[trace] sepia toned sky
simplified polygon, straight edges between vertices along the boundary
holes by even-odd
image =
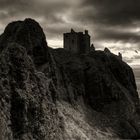
[[[97,49],[104,49],[104,47],[110,48],[112,52],[116,53],[121,52],[123,55],[123,59],[130,64],[136,65],[140,65],[140,0],[0,0],[0,33],[2,33],[6,25],[10,22],[16,20],[22,20],[28,17],[36,19],[40,23],[44,30],[49,46],[54,47],[63,47],[63,33],[70,31],[71,28],[75,29],[75,31],[83,31],[86,29],[88,29],[91,36],[91,40],[94,44]]]

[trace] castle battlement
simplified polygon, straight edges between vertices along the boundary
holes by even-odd
[[[81,32],[75,32],[72,28],[71,31],[72,32],[66,33],[63,34],[64,40],[64,49],[68,50],[69,51],[75,53],[84,54],[89,52],[90,50],[90,35],[88,34],[88,30],[85,30],[85,33]]]

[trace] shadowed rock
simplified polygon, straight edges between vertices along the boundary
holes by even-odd
[[[38,23],[35,20],[31,19],[26,19],[23,21],[19,21],[13,22],[9,24],[8,25],[5,29],[3,34],[1,35],[0,40],[0,50],[2,50],[6,47],[9,42],[15,42],[21,45],[26,48],[27,52],[33,59],[35,64],[38,65],[44,64],[44,63],[48,61],[49,57],[48,50],[48,46],[47,46],[45,34],[44,34],[42,29]]]
[[[116,55],[112,54],[107,48],[103,51],[92,51],[88,54],[81,55],[70,53],[69,51],[62,49],[48,49],[45,37],[42,29],[37,22],[31,19],[26,19],[22,21],[13,22],[8,25],[0,38],[0,111],[0,138],[4,140],[8,139],[13,140],[21,139],[22,140],[73,140],[77,139],[81,140],[86,139],[95,140],[93,139],[140,138],[140,129],[139,102],[136,84],[133,72],[131,68]]]
[[[50,82],[45,78],[44,74],[36,71],[33,62],[27,54],[26,49],[18,44],[14,43],[10,43],[2,52],[0,56],[0,78],[1,76],[0,83],[1,83],[0,88],[0,119],[3,123],[0,129],[4,130],[2,135],[3,139],[2,140],[10,139],[10,140],[14,139],[31,140],[35,139],[40,140],[38,139],[44,140],[48,139],[50,140],[61,139],[60,117],[58,116],[58,112],[50,94],[49,86]]]
[[[137,117],[137,112],[139,104],[139,100],[135,80],[134,75],[132,69],[116,55],[112,54],[107,48],[105,51],[98,51],[92,52],[88,55],[82,55],[78,56],[73,54],[69,54],[69,53],[62,49],[55,50],[51,50],[51,54],[52,53],[56,61],[58,68],[55,74],[60,76],[57,78],[58,92],[62,93],[58,96],[59,100],[65,100],[73,104],[77,104],[82,97],[87,105],[91,107],[92,109],[105,114],[110,118],[111,123],[109,124],[120,137],[125,138],[138,138],[140,135],[140,127],[136,122],[140,121]],[[121,124],[127,124],[124,126],[128,126],[129,130]],[[59,90],[61,86],[61,92]],[[131,124],[130,122],[131,119]]]

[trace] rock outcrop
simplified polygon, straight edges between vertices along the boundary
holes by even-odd
[[[109,118],[111,122],[109,126],[122,138],[139,138],[140,130],[138,124],[139,119],[137,111],[138,111],[139,101],[138,94],[136,88],[135,80],[132,69],[116,55],[113,54],[109,51],[95,51],[90,54],[86,55],[77,56],[73,54],[69,54],[69,52],[65,52],[62,48],[57,50],[52,50],[52,54],[56,61],[59,68],[60,69],[56,71],[56,75],[59,75],[58,79],[58,83],[57,92],[63,93],[59,98],[73,104],[79,104],[79,99],[83,98],[84,103],[100,114],[101,113],[105,114]],[[61,89],[62,91],[58,91]]]
[[[116,55],[112,54],[107,48],[103,51],[97,51],[95,50],[88,54],[82,55],[73,54],[63,49],[54,49],[48,48],[45,36],[42,29],[37,22],[31,19],[26,19],[23,21],[19,21],[11,23],[7,26],[4,32],[0,37],[0,99],[0,139],[5,140],[34,140],[60,140],[95,139],[105,139],[136,138],[140,138],[140,127],[139,100],[134,75],[132,69]]]
[[[58,115],[58,112],[55,103],[50,95],[52,94],[49,88],[51,84],[50,80],[42,73],[36,70],[35,65],[39,65],[48,62],[48,51],[47,44],[45,40],[45,36],[41,28],[38,23],[31,19],[27,19],[23,22],[17,21],[19,22],[10,23],[6,28],[4,32],[1,37],[1,41],[0,48],[1,46],[0,61],[0,96],[0,122],[1,140],[10,140],[15,139],[34,140],[32,139],[41,140],[45,140],[47,139],[52,140],[57,139],[61,139],[61,126],[62,124],[61,119]]]
[[[27,54],[26,49],[18,44],[14,43],[10,43],[2,52],[0,56],[0,78],[1,76],[0,83],[1,83],[0,88],[0,106],[1,110],[0,114],[1,128],[2,133],[1,137],[2,140],[23,139],[27,140],[29,139],[34,140],[32,139],[37,139],[37,140],[41,139],[43,140],[50,139],[54,140],[59,138],[61,130],[59,127],[61,126],[60,121],[61,118],[59,118],[57,109],[51,97],[51,93],[49,89],[49,84],[50,84],[49,80],[45,77],[43,73],[36,71],[32,60]]]
[[[37,22],[31,19],[26,19],[23,21],[19,21],[13,22],[9,24],[8,25],[5,29],[4,33],[1,35],[0,42],[0,46],[1,44],[0,50],[2,50],[6,47],[8,43],[15,42],[26,48],[27,53],[31,56],[34,61],[34,62],[36,65],[40,65],[48,61],[49,56],[48,52],[48,48],[45,35],[42,29]]]

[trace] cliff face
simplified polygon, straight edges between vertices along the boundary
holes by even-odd
[[[84,117],[89,118],[90,115],[93,116],[89,120],[96,122],[97,128],[102,124],[105,126],[101,128],[112,128],[115,133],[119,136],[123,138],[135,138],[139,137],[139,128],[138,124],[139,118],[137,113],[139,104],[138,94],[136,88],[135,80],[132,69],[117,56],[110,52],[102,51],[96,51],[86,55],[76,56],[78,55],[70,54],[61,48],[57,50],[51,50],[51,53],[55,59],[58,70],[56,70],[57,84],[57,93],[60,93],[57,98],[60,100],[64,100],[74,105],[80,104],[81,107],[81,102],[84,102],[84,105],[89,109],[96,111],[96,114],[93,115],[84,111],[87,116]],[[101,122],[98,120],[94,120],[97,114],[102,116]],[[104,115],[107,116],[108,119],[104,118]]]
[[[56,50],[48,48],[44,34],[38,23],[31,19],[25,19],[27,20],[14,22],[9,24],[0,38],[0,110],[0,139],[4,140],[13,139],[33,140],[34,139],[39,140],[72,139],[98,139],[107,138],[105,139],[114,138],[140,138],[140,128],[139,123],[140,119],[139,114],[139,102],[134,75],[132,69],[117,56],[113,54],[108,50],[100,51],[93,51],[89,54],[81,55],[72,54],[63,49],[56,49]]]
[[[1,35],[0,42],[1,45],[0,50],[2,50],[6,47],[9,42],[15,42],[19,44],[25,48],[26,48],[27,54],[31,56],[34,61],[34,62],[36,65],[40,65],[48,61],[49,56],[48,55],[48,49],[46,41],[46,38],[44,33],[42,29],[36,21],[30,19],[26,19],[23,21],[19,21],[13,22],[9,24],[8,25],[5,29],[4,33]]]
[[[43,139],[48,139],[52,140],[61,138],[61,119],[58,115],[58,112],[54,103],[51,96],[51,91],[49,90],[50,80],[42,73],[37,71],[35,67],[36,62],[42,62],[38,64],[44,63],[44,59],[39,59],[47,57],[44,55],[43,57],[42,53],[47,54],[49,52],[43,52],[44,50],[47,51],[47,46],[43,46],[43,44],[46,44],[45,38],[41,28],[36,22],[30,19],[28,19],[22,22],[16,22],[9,24],[1,38],[2,46],[0,57],[0,78],[1,76],[0,83],[1,83],[0,88],[0,107],[1,109],[0,114],[1,128],[0,126],[1,132],[1,140],[24,139],[26,140],[31,139],[38,139],[36,140]],[[36,50],[35,54],[30,52],[34,51],[35,45],[40,46],[41,51]],[[12,31],[17,25],[18,27],[17,31],[14,32]],[[27,30],[24,31],[24,24]],[[35,25],[35,29],[33,31],[32,29]],[[46,59],[46,63],[47,63],[49,59]]]

